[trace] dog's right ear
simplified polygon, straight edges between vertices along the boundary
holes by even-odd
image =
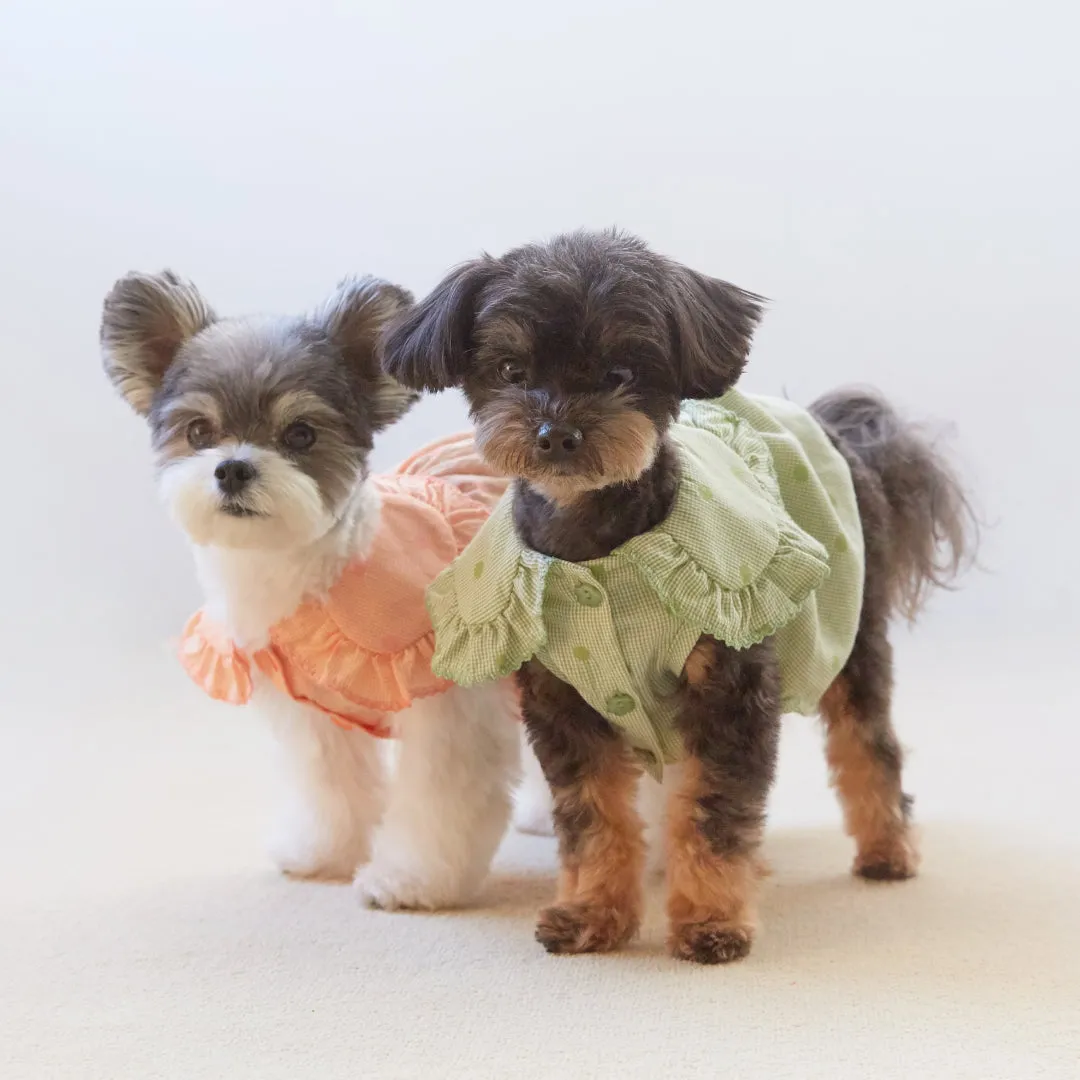
[[[119,280],[105,298],[100,334],[105,371],[113,383],[136,412],[145,417],[149,412],[153,398],[177,352],[183,344],[214,321],[215,315],[194,286],[170,271],[154,275],[132,273]]]
[[[493,279],[497,271],[496,261],[486,256],[458,266],[424,299],[391,324],[382,338],[380,353],[384,371],[402,384],[417,390],[439,391],[461,384],[467,371],[477,301],[481,292]]]

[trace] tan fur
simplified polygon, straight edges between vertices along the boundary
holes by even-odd
[[[870,866],[885,866],[891,868],[893,877],[907,877],[916,873],[918,858],[909,828],[901,810],[902,802],[897,782],[889,777],[864,741],[863,731],[852,708],[846,679],[840,675],[822,698],[821,708],[826,724],[826,754],[831,774],[831,781],[837,792],[844,812],[846,831],[854,838],[857,848],[855,872]]]
[[[488,464],[501,473],[524,478],[551,500],[567,506],[584,494],[611,485],[635,480],[654,462],[659,443],[656,427],[648,417],[634,409],[620,408],[615,413],[584,424],[585,442],[578,472],[562,471],[538,461],[535,454],[535,420],[531,417],[526,397],[522,394],[492,403],[477,419],[476,445]]]
[[[639,768],[622,743],[611,743],[611,749],[595,772],[574,793],[554,791],[556,806],[570,815],[581,810],[589,815],[591,822],[581,835],[574,851],[564,853],[556,904],[540,913],[536,935],[552,951],[568,953],[614,950],[632,938],[640,927],[645,849],[642,823],[635,806]],[[566,805],[572,797],[575,805]]]
[[[669,949],[676,957],[707,962],[719,962],[741,958],[749,949],[755,926],[754,901],[757,883],[764,870],[753,855],[720,856],[712,851],[698,824],[700,813],[698,800],[704,791],[700,762],[688,758],[680,785],[672,794],[669,804],[667,824]],[[702,950],[709,950],[709,957],[701,956]]]
[[[706,681],[712,668],[714,656],[714,639],[702,640],[693,648],[684,665],[683,674],[688,684],[694,687],[701,687]]]
[[[585,439],[591,440],[595,448],[595,455],[602,463],[602,475],[596,478],[590,477],[589,489],[635,480],[654,462],[659,442],[656,426],[650,418],[635,409],[624,408],[615,415],[589,428]]]
[[[271,427],[279,431],[299,419],[314,421],[324,419],[334,423],[338,417],[336,411],[331,408],[316,394],[306,390],[287,390],[269,403],[268,418]]]
[[[477,449],[491,467],[501,474],[509,476],[523,476],[530,467],[535,433],[528,419],[523,401],[512,399],[502,399],[477,418],[475,436]]]
[[[570,903],[575,899],[578,889],[578,882],[579,878],[577,866],[564,866],[560,868],[556,893],[556,903],[560,905]]]
[[[209,421],[215,433],[222,429],[222,413],[218,399],[211,393],[191,391],[174,396],[161,408],[159,423],[154,433],[154,446],[159,467],[170,462],[189,456],[194,452],[187,438],[187,427],[195,418]]]

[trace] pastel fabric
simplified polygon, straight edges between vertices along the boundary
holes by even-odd
[[[781,670],[784,711],[812,713],[851,652],[861,609],[864,565],[863,541],[850,470],[819,424],[805,410],[786,401],[732,391],[717,401],[686,401],[671,433],[683,472],[671,512],[664,522],[600,559],[571,564],[525,548],[513,527],[511,495],[506,494],[458,560],[436,578],[427,595],[436,637],[433,672],[464,686],[506,676],[534,656],[623,732],[654,776],[683,753],[675,724],[678,688],[686,659],[703,633],[741,650],[774,635]]]
[[[426,587],[465,549],[505,490],[508,482],[494,474],[477,454],[471,434],[457,434],[421,448],[393,472],[373,479],[381,501],[380,525],[368,557],[350,563],[325,596],[310,597],[290,616],[273,626],[266,646],[247,653],[201,610],[187,624],[179,648],[181,662],[195,683],[214,699],[240,705],[250,701],[254,669],[268,677],[282,693],[320,709],[342,726],[360,727],[380,737],[389,734],[388,718],[418,699],[441,693],[454,683],[433,673],[434,633],[424,602]]]

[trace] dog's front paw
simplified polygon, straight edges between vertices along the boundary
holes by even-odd
[[[753,936],[751,928],[717,922],[688,923],[673,929],[669,941],[669,950],[675,958],[702,964],[717,964],[728,963],[745,958],[750,952]]]
[[[859,853],[853,865],[853,873],[865,879],[875,881],[901,881],[914,877],[917,872],[919,860],[917,851],[911,838],[905,835],[901,835],[879,843],[866,850]]]
[[[475,898],[483,879],[463,876],[400,862],[378,859],[357,871],[354,883],[360,901],[368,907],[385,910],[423,910],[428,911],[457,908],[465,905]]]
[[[549,907],[541,912],[536,929],[536,940],[551,954],[573,954],[612,951],[627,943],[637,933],[638,923],[636,916],[608,906],[579,903],[569,903]]]

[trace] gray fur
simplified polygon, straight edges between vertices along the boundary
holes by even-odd
[[[962,571],[974,561],[978,535],[978,520],[957,474],[923,426],[904,420],[882,396],[869,389],[848,388],[830,392],[810,406],[811,413],[846,444],[877,478],[888,506],[889,591],[892,607],[913,621],[923,606],[932,587],[950,588]]]
[[[332,507],[344,500],[364,469],[373,434],[401,416],[418,396],[383,373],[375,357],[377,340],[386,321],[409,306],[412,296],[399,287],[372,277],[347,279],[312,316],[266,319],[218,318],[192,284],[167,271],[157,275],[129,274],[116,284],[104,302],[101,335],[105,371],[134,410],[148,419],[159,466],[193,453],[186,434],[194,420],[209,422],[215,443],[228,440],[274,450],[316,481],[326,503]],[[285,431],[299,420],[317,429],[317,439],[308,451],[292,452],[284,440]]]

